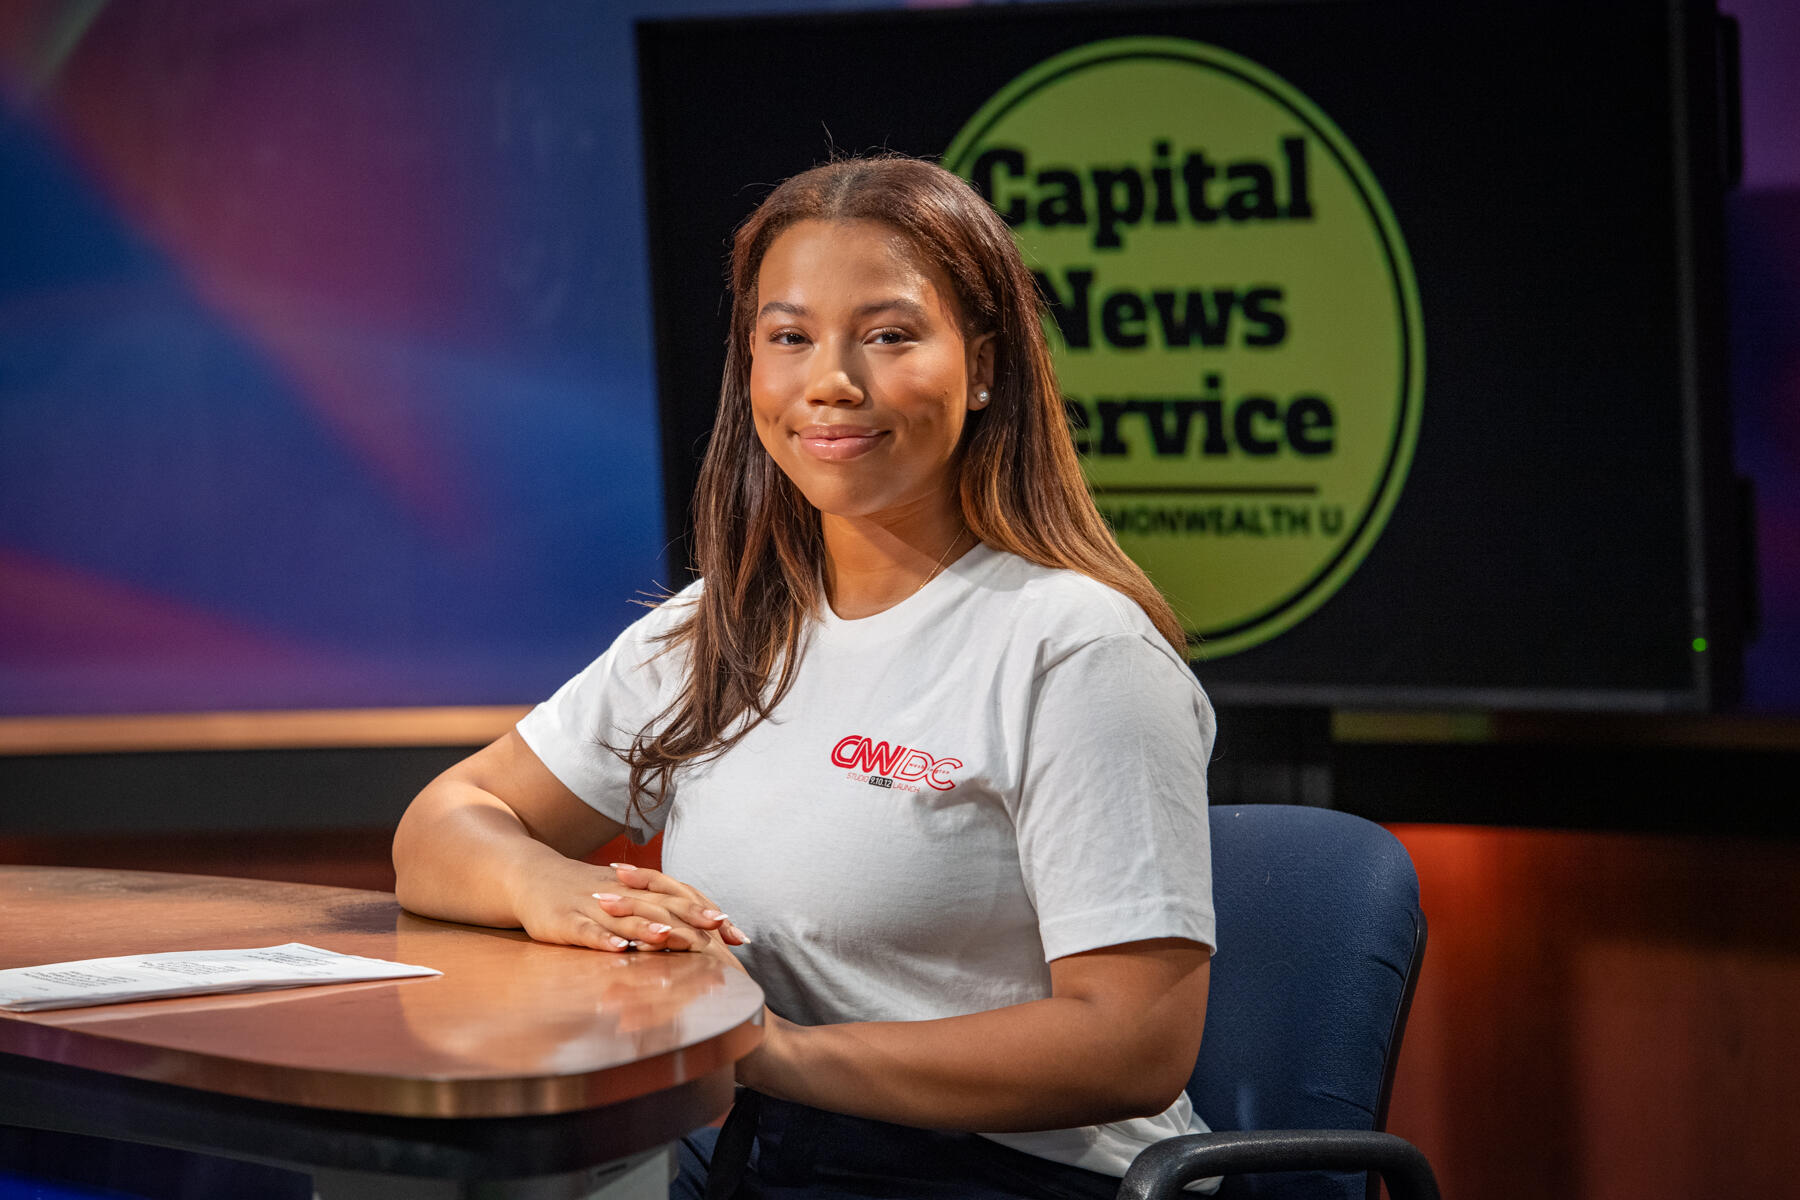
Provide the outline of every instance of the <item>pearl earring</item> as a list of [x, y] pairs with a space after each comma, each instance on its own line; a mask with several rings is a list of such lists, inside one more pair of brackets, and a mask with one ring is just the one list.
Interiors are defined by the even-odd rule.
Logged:
[[975, 398], [977, 407], [985, 406], [990, 400], [989, 392], [985, 389], [981, 389], [977, 393]]

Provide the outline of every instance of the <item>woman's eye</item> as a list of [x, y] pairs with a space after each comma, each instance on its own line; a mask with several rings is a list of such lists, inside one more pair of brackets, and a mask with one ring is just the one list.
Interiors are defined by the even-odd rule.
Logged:
[[871, 340], [881, 345], [896, 345], [911, 339], [905, 331], [897, 329], [881, 329], [871, 335]]
[[802, 344], [804, 340], [803, 334], [791, 329], [776, 330], [769, 338], [772, 344], [791, 346]]

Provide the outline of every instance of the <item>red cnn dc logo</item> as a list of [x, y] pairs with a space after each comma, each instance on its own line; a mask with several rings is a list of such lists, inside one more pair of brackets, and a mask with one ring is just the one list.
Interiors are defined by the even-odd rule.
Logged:
[[938, 758], [922, 750], [858, 735], [850, 735], [841, 739], [831, 751], [831, 762], [838, 767], [865, 773], [875, 779], [895, 779], [910, 782], [924, 782], [936, 790], [947, 791], [957, 786], [947, 773], [964, 765], [960, 760], [950, 757]]

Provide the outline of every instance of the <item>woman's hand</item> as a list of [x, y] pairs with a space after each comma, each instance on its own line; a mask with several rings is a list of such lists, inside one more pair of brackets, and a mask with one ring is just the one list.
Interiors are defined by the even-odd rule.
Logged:
[[613, 928], [612, 935], [639, 942], [639, 949], [704, 949], [710, 940], [703, 931], [713, 932], [727, 945], [743, 945], [751, 941], [709, 898], [691, 886], [653, 869], [614, 862], [610, 866], [616, 877], [615, 885], [592, 894], [591, 899], [612, 922], [624, 922], [628, 928], [648, 930], [648, 938]]
[[605, 869], [564, 858], [556, 863], [540, 863], [515, 895], [513, 907], [523, 929], [536, 940], [617, 952], [635, 950], [699, 951], [718, 940], [734, 946], [749, 941], [702, 893], [659, 872], [620, 863]]

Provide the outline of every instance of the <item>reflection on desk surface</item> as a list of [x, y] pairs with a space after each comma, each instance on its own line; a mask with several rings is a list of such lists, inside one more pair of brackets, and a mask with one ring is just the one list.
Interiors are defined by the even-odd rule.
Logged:
[[520, 931], [482, 929], [428, 920], [403, 912], [391, 895], [295, 884], [136, 872], [0, 866], [0, 898], [9, 930], [0, 943], [0, 967], [155, 951], [253, 946], [298, 941], [344, 952], [436, 967], [442, 977], [159, 1001], [11, 1016], [0, 1022], [0, 1050], [124, 1074], [291, 1102], [374, 1111], [450, 1115], [502, 1115], [592, 1106], [678, 1083], [741, 1057], [757, 1040], [762, 996], [748, 977], [726, 965], [695, 954], [613, 954], [532, 942]]

